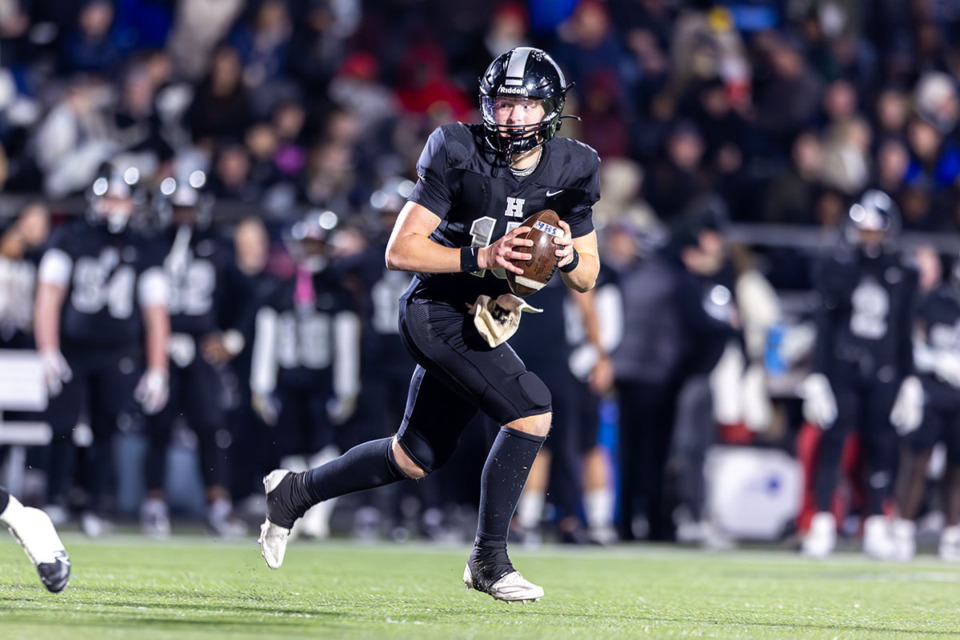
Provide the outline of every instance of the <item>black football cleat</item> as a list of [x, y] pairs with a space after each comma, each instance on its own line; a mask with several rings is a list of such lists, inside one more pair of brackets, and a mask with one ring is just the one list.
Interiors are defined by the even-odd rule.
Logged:
[[48, 590], [53, 593], [59, 593], [67, 586], [70, 575], [71, 564], [65, 551], [61, 551], [56, 553], [57, 557], [54, 562], [44, 562], [37, 565], [37, 570], [41, 581]]

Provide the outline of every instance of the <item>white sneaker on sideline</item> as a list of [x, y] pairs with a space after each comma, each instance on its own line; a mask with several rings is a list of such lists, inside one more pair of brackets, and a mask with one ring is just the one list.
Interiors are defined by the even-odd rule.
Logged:
[[941, 560], [948, 562], [960, 562], [960, 526], [957, 525], [944, 528], [941, 535], [938, 550], [938, 554]]
[[870, 557], [881, 560], [889, 560], [895, 558], [895, 546], [892, 534], [890, 519], [882, 515], [868, 516], [864, 522], [863, 541], [863, 551]]
[[171, 526], [168, 507], [164, 500], [156, 498], [147, 498], [141, 506], [140, 515], [141, 531], [145, 537], [157, 540], [164, 540], [169, 538], [171, 534]]
[[830, 555], [836, 547], [837, 532], [836, 527], [836, 520], [833, 514], [829, 512], [819, 512], [813, 516], [809, 530], [803, 541], [801, 550], [804, 555], [814, 558], [824, 558]]
[[913, 521], [901, 518], [896, 518], [892, 524], [893, 552], [893, 559], [900, 561], [909, 561], [915, 556], [916, 548], [916, 526]]

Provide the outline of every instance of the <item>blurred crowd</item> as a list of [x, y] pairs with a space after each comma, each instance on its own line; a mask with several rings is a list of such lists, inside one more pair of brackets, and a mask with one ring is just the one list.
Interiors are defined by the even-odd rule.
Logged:
[[[220, 379], [223, 412], [204, 436], [171, 439], [203, 450], [208, 524], [223, 534], [243, 530], [232, 506], [257, 493], [259, 477], [282, 461], [290, 468], [312, 466], [353, 443], [395, 431], [412, 364], [396, 340], [396, 300], [409, 280], [382, 267], [384, 237], [416, 178], [415, 164], [428, 134], [441, 123], [477, 120], [477, 78], [492, 58], [515, 46], [534, 45], [549, 51], [574, 83], [562, 132], [594, 147], [601, 156], [602, 198], [594, 212], [608, 274], [591, 297], [560, 301], [567, 347], [535, 364], [546, 371], [569, 363], [570, 428], [555, 437], [518, 510], [517, 535], [536, 540], [542, 518], [555, 524], [562, 539], [575, 542], [646, 538], [725, 543], [709, 524], [704, 470], [708, 447], [718, 440], [759, 443], [796, 453], [802, 418], [795, 370], [810, 368], [817, 304], [780, 294], [815, 289], [817, 251], [732, 248], [723, 239], [729, 222], [774, 223], [838, 230], [865, 189], [883, 190], [896, 207], [891, 237], [901, 230], [955, 233], [960, 227], [960, 2], [813, 0], [710, 2], [675, 0], [547, 0], [443, 3], [430, 0], [0, 0], [0, 183], [5, 194], [22, 195], [27, 207], [6, 211], [0, 250], [0, 339], [6, 347], [31, 348], [36, 268], [53, 228], [91, 208], [90, 192], [106, 161], [137, 176], [130, 195], [146, 227], [162, 236], [180, 223], [161, 216], [164, 180], [203, 174], [204, 230], [224, 246], [217, 292], [229, 301], [213, 333], [243, 338], [195, 345]], [[465, 458], [395, 495], [352, 500], [354, 533], [441, 536], [476, 497]], [[275, 297], [316, 301], [297, 278], [304, 272], [336, 274], [343, 311], [355, 314], [360, 327], [354, 355], [338, 350], [324, 362], [300, 362], [298, 343], [283, 340], [284, 310]], [[330, 437], [291, 441], [271, 431], [305, 382], [253, 372], [258, 331], [276, 345], [269, 356], [290, 368], [324, 369], [356, 358], [356, 371], [327, 375], [322, 408], [302, 404], [300, 419], [338, 426]], [[42, 498], [65, 511], [105, 516], [122, 511], [120, 469], [85, 485], [114, 497], [101, 505], [86, 495], [69, 497], [69, 482]], [[132, 498], [145, 524], [161, 534], [170, 527], [161, 477]], [[922, 273], [920, 290], [935, 290], [942, 270], [935, 252], [925, 248], [905, 259]], [[325, 536], [334, 514], [327, 512], [308, 525], [314, 535]], [[136, 420], [119, 430], [149, 439], [148, 420]], [[304, 253], [305, 229], [315, 231], [320, 248]], [[208, 477], [210, 449], [224, 462]], [[173, 422], [196, 430], [195, 419], [177, 414]], [[340, 343], [351, 342], [348, 322], [340, 322]], [[528, 340], [535, 340], [539, 320], [528, 319]]]

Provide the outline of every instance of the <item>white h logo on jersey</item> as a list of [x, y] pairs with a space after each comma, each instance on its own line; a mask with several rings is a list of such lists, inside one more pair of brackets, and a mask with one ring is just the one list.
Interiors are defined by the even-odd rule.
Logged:
[[508, 217], [523, 218], [523, 207], [526, 199], [521, 198], [507, 197], [507, 204], [505, 214]]

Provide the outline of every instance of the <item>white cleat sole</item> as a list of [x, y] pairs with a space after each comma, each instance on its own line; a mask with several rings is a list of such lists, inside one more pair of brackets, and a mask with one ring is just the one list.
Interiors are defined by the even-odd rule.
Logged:
[[[510, 603], [515, 602], [528, 602], [540, 600], [544, 594], [542, 587], [529, 582], [517, 571], [513, 571], [494, 583], [486, 593], [496, 599]], [[476, 589], [469, 566], [467, 564], [463, 576], [463, 581], [468, 589]]]
[[[258, 541], [262, 555], [268, 567], [272, 569], [279, 569], [283, 562], [285, 551], [291, 530], [272, 523], [268, 518], [261, 526], [261, 531]], [[272, 492], [282, 480], [291, 471], [285, 470], [276, 470], [266, 476], [263, 480], [266, 495]]]

